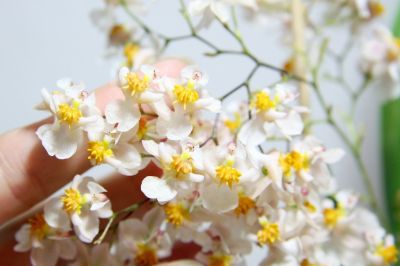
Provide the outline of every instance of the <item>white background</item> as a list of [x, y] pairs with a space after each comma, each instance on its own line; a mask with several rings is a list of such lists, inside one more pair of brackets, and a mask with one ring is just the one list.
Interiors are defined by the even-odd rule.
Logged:
[[[70, 77], [77, 81], [84, 81], [89, 88], [95, 88], [109, 81], [111, 77], [111, 64], [102, 59], [105, 49], [105, 35], [94, 27], [89, 17], [90, 11], [102, 5], [102, 1], [86, 0], [16, 0], [10, 1], [0, 0], [0, 133], [23, 125], [44, 117], [44, 114], [34, 110], [33, 106], [41, 101], [40, 91], [42, 87], [53, 88], [57, 79]], [[239, 83], [246, 76], [251, 63], [242, 58], [232, 57], [221, 57], [214, 59], [203, 58], [201, 53], [207, 51], [206, 47], [194, 41], [187, 41], [172, 46], [168, 51], [168, 55], [188, 56], [201, 66], [205, 68], [211, 78], [210, 89], [215, 96], [221, 95], [225, 91]], [[363, 156], [374, 181], [374, 186], [382, 204], [380, 148], [379, 143], [379, 107], [385, 88], [376, 88], [365, 94], [357, 111], [357, 119], [364, 122], [367, 136], [364, 146]], [[256, 28], [244, 22], [243, 29], [245, 38], [252, 41], [250, 47], [269, 62], [279, 65], [288, 54], [286, 50], [277, 48], [275, 35], [271, 35], [268, 30]], [[160, 31], [173, 35], [181, 35], [186, 28], [176, 11], [178, 0], [164, 0], [153, 6], [149, 22]], [[364, 192], [363, 186], [353, 160], [348, 154], [345, 159], [334, 168], [341, 186]], [[316, 134], [330, 146], [343, 146], [343, 144], [328, 126], [316, 130]], [[342, 90], [333, 88], [332, 90], [323, 90], [329, 102], [337, 103], [340, 108], [348, 107]], [[233, 42], [217, 27], [213, 27], [206, 35], [221, 46], [228, 45]], [[392, 24], [397, 5], [396, 0], [382, 0], [387, 8], [385, 22]], [[266, 81], [270, 83], [278, 77], [272, 72], [264, 71], [259, 73], [255, 86], [262, 86]], [[354, 77], [357, 71], [350, 69], [348, 73], [349, 82], [354, 85], [358, 80]], [[330, 36], [333, 42], [344, 39], [336, 33]], [[313, 110], [319, 113], [318, 104], [313, 102]]]

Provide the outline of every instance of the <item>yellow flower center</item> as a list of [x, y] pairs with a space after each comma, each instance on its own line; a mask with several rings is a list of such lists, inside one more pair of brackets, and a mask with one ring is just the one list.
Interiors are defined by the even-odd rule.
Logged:
[[37, 214], [33, 217], [28, 220], [28, 222], [30, 226], [30, 234], [32, 237], [36, 237], [38, 239], [44, 239], [49, 232], [49, 228], [50, 229], [46, 222], [42, 213], [39, 214]]
[[175, 172], [178, 179], [184, 178], [186, 175], [191, 173], [194, 171], [194, 167], [193, 160], [190, 154], [186, 152], [185, 152], [180, 155], [176, 155], [172, 156], [172, 161], [170, 165], [171, 169], [173, 169]]
[[340, 219], [344, 217], [345, 216], [345, 212], [343, 208], [339, 206], [340, 207], [334, 208], [330, 208], [324, 209], [323, 213], [324, 217], [324, 222], [328, 227], [332, 228], [336, 226]]
[[316, 264], [312, 263], [307, 259], [306, 259], [302, 260], [302, 261], [300, 265], [301, 266], [318, 266]]
[[310, 164], [308, 156], [305, 154], [300, 153], [296, 151], [293, 151], [289, 153], [290, 154], [280, 156], [280, 164], [283, 170], [285, 176], [290, 176], [292, 168], [296, 171], [305, 170], [309, 169], [309, 164]]
[[177, 203], [170, 203], [164, 206], [164, 211], [167, 217], [167, 221], [177, 227], [181, 225], [182, 225], [183, 222], [189, 218], [189, 213], [187, 209], [181, 204]]
[[121, 45], [129, 41], [131, 35], [129, 31], [124, 25], [120, 24], [115, 24], [110, 30], [108, 36], [110, 44], [115, 45]]
[[69, 125], [70, 127], [75, 124], [79, 122], [80, 118], [82, 117], [82, 113], [80, 109], [79, 108], [79, 102], [75, 102], [71, 105], [65, 104], [60, 104], [58, 107], [57, 115], [60, 120], [65, 123]]
[[255, 201], [249, 197], [241, 193], [239, 195], [239, 201], [238, 205], [234, 211], [237, 216], [244, 215], [246, 215], [250, 209], [252, 209], [256, 207]]
[[148, 88], [149, 84], [149, 77], [145, 75], [142, 79], [138, 74], [134, 73], [128, 73], [126, 76], [126, 84], [122, 86], [122, 89], [126, 90], [133, 96], [138, 93], [142, 93], [143, 92]]
[[70, 214], [75, 213], [79, 214], [81, 213], [81, 209], [86, 202], [86, 200], [77, 189], [69, 188], [65, 190], [64, 194], [61, 198], [61, 202], [63, 203], [63, 207], [65, 211], [66, 211]]
[[270, 223], [267, 221], [260, 222], [262, 229], [258, 231], [257, 236], [259, 245], [263, 245], [267, 244], [270, 245], [275, 243], [275, 242], [280, 240], [280, 232], [278, 224], [274, 223]]
[[368, 7], [372, 17], [376, 17], [380, 16], [385, 12], [385, 8], [383, 4], [381, 2], [377, 1], [371, 1], [370, 3], [369, 1]]
[[317, 210], [315, 205], [308, 201], [305, 201], [303, 204], [306, 209], [311, 213], [315, 213]]
[[142, 117], [141, 117], [139, 121], [139, 126], [138, 130], [136, 134], [138, 139], [140, 139], [140, 140], [144, 138], [148, 130], [147, 121], [147, 119]]
[[380, 256], [383, 260], [386, 266], [387, 265], [391, 265], [397, 262], [398, 260], [398, 252], [397, 248], [393, 245], [386, 247], [382, 246], [378, 246], [377, 251], [376, 249], [376, 254]]
[[96, 164], [100, 164], [104, 162], [105, 158], [113, 155], [113, 152], [108, 141], [104, 140], [102, 141], [89, 141], [87, 150], [89, 153], [88, 159], [91, 160], [95, 161]]
[[287, 73], [292, 74], [290, 73], [294, 73], [295, 67], [296, 62], [294, 57], [290, 57], [285, 63], [284, 65], [284, 69]]
[[276, 106], [278, 102], [278, 98], [276, 96], [275, 99], [271, 99], [270, 95], [264, 91], [261, 91], [256, 94], [254, 99], [252, 100], [251, 107], [256, 109], [258, 111], [266, 111], [275, 107], [277, 107]]
[[241, 174], [241, 172], [236, 169], [237, 168], [232, 167], [233, 163], [233, 161], [228, 161], [225, 165], [221, 165], [217, 166], [215, 170], [216, 176], [219, 180], [221, 184], [225, 184], [229, 186], [230, 187], [235, 184], [239, 183]]
[[228, 255], [218, 254], [214, 254], [211, 256], [209, 256], [208, 266], [230, 266], [232, 262], [232, 257]]
[[134, 262], [136, 266], [152, 266], [158, 263], [158, 258], [155, 249], [145, 244], [138, 244], [137, 246], [137, 250], [136, 255], [134, 259]]
[[125, 63], [128, 68], [132, 68], [134, 63], [134, 60], [140, 49], [140, 46], [134, 43], [127, 43], [124, 48], [124, 54], [126, 61]]
[[241, 117], [239, 113], [237, 112], [233, 115], [236, 117], [232, 120], [230, 120], [228, 119], [224, 121], [225, 126], [232, 132], [230, 133], [235, 133], [238, 128], [240, 127], [241, 123]]
[[176, 100], [179, 103], [183, 105], [183, 106], [185, 110], [187, 105], [195, 103], [199, 98], [199, 94], [195, 87], [194, 83], [191, 81], [189, 81], [186, 87], [185, 87], [181, 85], [175, 85], [173, 92], [175, 94]]

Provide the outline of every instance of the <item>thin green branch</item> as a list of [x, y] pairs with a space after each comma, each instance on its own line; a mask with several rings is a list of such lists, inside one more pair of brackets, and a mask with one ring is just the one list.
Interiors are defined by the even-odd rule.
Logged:
[[126, 213], [130, 214], [137, 210], [138, 209], [144, 204], [150, 200], [146, 199], [142, 201], [131, 205], [124, 209], [117, 212], [114, 212], [111, 217], [110, 217], [106, 226], [99, 237], [94, 243], [96, 245], [101, 244], [112, 226], [115, 220], [122, 214]]

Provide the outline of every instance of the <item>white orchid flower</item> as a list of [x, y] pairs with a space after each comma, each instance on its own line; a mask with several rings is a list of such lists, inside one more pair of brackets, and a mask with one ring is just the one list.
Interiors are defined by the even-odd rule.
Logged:
[[192, 183], [198, 183], [203, 181], [204, 177], [201, 173], [204, 167], [200, 148], [189, 144], [185, 144], [181, 146], [177, 145], [172, 145], [168, 143], [162, 143], [158, 144], [151, 140], [142, 142], [145, 150], [156, 159], [156, 164], [163, 170], [163, 174], [161, 178], [152, 176], [148, 176], [142, 181], [141, 190], [149, 199], [157, 199], [158, 202], [162, 204], [167, 202], [175, 198], [180, 190], [187, 190], [191, 188]]
[[193, 129], [193, 124], [192, 120], [193, 116], [197, 115], [199, 111], [205, 110], [216, 113], [220, 111], [222, 102], [209, 96], [207, 91], [201, 88], [208, 83], [208, 78], [206, 74], [194, 66], [188, 66], [181, 71], [181, 81], [169, 78], [164, 78], [163, 84], [169, 99], [169, 103], [165, 103], [156, 107], [155, 110], [159, 117], [157, 121], [157, 129], [159, 134], [166, 137], [171, 140], [180, 140], [189, 136]]
[[169, 239], [163, 233], [160, 228], [164, 218], [161, 208], [153, 208], [152, 210], [146, 213], [142, 220], [136, 219], [130, 219], [120, 222], [118, 229], [118, 241], [116, 249], [117, 256], [122, 263], [129, 265], [158, 265], [160, 259], [167, 257], [171, 254], [172, 247]]
[[108, 218], [112, 215], [111, 204], [108, 198], [104, 195], [105, 189], [94, 181], [94, 179], [90, 177], [84, 177], [77, 175], [73, 180], [70, 187], [64, 190], [64, 194], [60, 197], [54, 198], [47, 202], [44, 208], [44, 216], [47, 223], [54, 228], [59, 228], [65, 230], [70, 228], [70, 220], [72, 223], [76, 234], [80, 240], [86, 243], [91, 243], [99, 231], [99, 218]]
[[95, 105], [95, 94], [86, 92], [83, 84], [73, 84], [70, 80], [67, 79], [58, 81], [57, 85], [61, 90], [50, 93], [45, 89], [41, 90], [44, 101], [38, 107], [39, 109], [49, 111], [53, 114], [54, 120], [53, 124], [46, 124], [38, 128], [36, 133], [42, 142], [44, 147], [50, 156], [55, 156], [59, 159], [67, 159], [74, 155], [79, 145], [83, 139], [83, 132], [95, 132], [99, 131], [103, 128], [104, 122], [99, 111]]
[[100, 133], [90, 135], [87, 150], [89, 155], [88, 158], [92, 163], [93, 165], [97, 165], [105, 163], [110, 165], [117, 169], [120, 174], [133, 176], [148, 164], [149, 160], [143, 160], [140, 153], [135, 145], [126, 140], [124, 136], [119, 136], [120, 132], [111, 132], [110, 134]]
[[31, 251], [30, 258], [32, 265], [39, 266], [55, 266], [59, 258], [70, 260], [76, 257], [76, 247], [74, 241], [69, 236], [69, 229], [64, 230], [53, 228], [46, 222], [43, 213], [38, 213], [18, 230], [15, 236], [17, 243], [13, 249], [17, 252], [24, 252]]
[[297, 96], [285, 85], [277, 85], [273, 90], [266, 88], [254, 94], [250, 107], [253, 111], [254, 117], [249, 121], [243, 125], [239, 132], [238, 138], [243, 143], [250, 146], [256, 146], [264, 142], [267, 138], [281, 134], [286, 137], [290, 138], [292, 136], [301, 135], [304, 125], [300, 114], [307, 111], [306, 109], [289, 105], [293, 103]]

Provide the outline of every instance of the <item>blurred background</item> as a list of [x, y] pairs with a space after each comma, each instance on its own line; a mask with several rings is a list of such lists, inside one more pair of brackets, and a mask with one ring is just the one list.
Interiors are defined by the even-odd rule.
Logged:
[[[0, 5], [0, 98], [0, 133], [43, 118], [45, 114], [34, 110], [34, 106], [41, 101], [40, 89], [44, 87], [52, 89], [59, 78], [69, 77], [76, 81], [83, 81], [89, 89], [94, 89], [112, 79], [112, 62], [104, 59], [106, 48], [106, 35], [95, 28], [90, 18], [90, 13], [93, 9], [102, 7], [102, 0], [34, 0], [17, 0], [9, 1], [1, 0]], [[202, 55], [208, 49], [196, 41], [184, 41], [172, 45], [167, 51], [166, 56], [188, 57], [207, 71], [210, 77], [209, 89], [214, 96], [221, 95], [241, 82], [246, 76], [252, 63], [244, 58], [224, 56], [213, 58], [207, 58]], [[363, 122], [366, 133], [366, 137], [363, 148], [363, 156], [374, 182], [374, 187], [383, 205], [382, 172], [380, 150], [380, 123], [379, 119], [380, 105], [388, 91], [381, 87], [370, 89], [362, 98], [356, 114], [356, 119]], [[252, 50], [267, 62], [280, 66], [290, 54], [288, 49], [279, 47], [279, 38], [283, 38], [275, 28], [262, 28], [245, 21], [240, 21], [243, 34]], [[154, 28], [171, 36], [181, 35], [187, 32], [186, 25], [178, 13], [178, 1], [174, 0], [158, 1], [144, 19]], [[333, 168], [341, 186], [363, 193], [364, 187], [353, 159], [349, 155]], [[216, 24], [203, 34], [222, 47], [235, 47], [233, 41]], [[342, 90], [328, 86], [323, 88], [323, 92], [327, 99], [339, 108], [347, 109], [349, 104]], [[314, 133], [330, 147], [344, 147], [343, 143], [328, 126], [320, 126]], [[278, 79], [277, 74], [269, 71], [260, 71], [252, 87], [257, 89]], [[386, 8], [384, 22], [392, 26], [398, 3], [393, 0], [382, 0]], [[342, 31], [333, 31], [330, 40], [339, 46], [343, 41]], [[358, 82], [356, 69], [348, 69], [346, 73], [349, 83]], [[312, 101], [313, 112], [319, 112], [318, 102]], [[239, 99], [245, 96], [240, 94], [234, 95]]]

